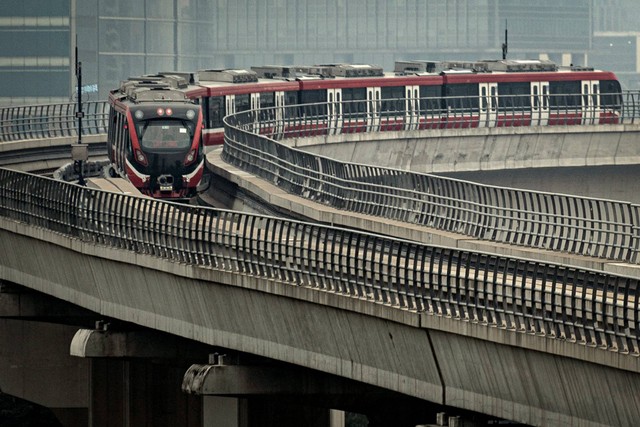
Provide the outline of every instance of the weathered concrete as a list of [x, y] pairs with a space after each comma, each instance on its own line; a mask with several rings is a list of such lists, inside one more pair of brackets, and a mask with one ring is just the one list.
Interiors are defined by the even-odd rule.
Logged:
[[640, 125], [590, 126], [558, 126], [499, 128], [454, 129], [348, 134], [284, 140], [285, 144], [327, 157], [350, 163], [365, 164], [428, 173], [556, 167], [635, 164], [640, 163], [640, 146], [637, 142], [640, 137]]
[[117, 358], [140, 358], [155, 359], [198, 360], [204, 358], [212, 348], [176, 337], [172, 335], [163, 334], [150, 330], [139, 330], [122, 332], [105, 329], [81, 329], [76, 332], [71, 341], [70, 352], [72, 356], [88, 358], [108, 357]]
[[[634, 405], [640, 369], [637, 358], [542, 337], [523, 334], [437, 316], [407, 312], [310, 289], [262, 280], [256, 277], [231, 274], [169, 262], [152, 257], [80, 242], [22, 224], [0, 221], [0, 251], [6, 254], [0, 264], [0, 278], [22, 284], [108, 316], [132, 322], [200, 342], [267, 357], [376, 386], [428, 401], [486, 413], [531, 424], [563, 425], [567, 422], [577, 425], [621, 424], [640, 416], [640, 408]], [[608, 415], [599, 415], [585, 404], [598, 399], [597, 410]], [[555, 389], [563, 391], [555, 398], [546, 395]], [[31, 257], [19, 256], [28, 249]], [[606, 400], [603, 395], [617, 397]]]
[[[0, 153], [20, 152], [26, 150], [46, 149], [53, 147], [69, 147], [69, 157], [57, 159], [50, 159], [18, 161], [10, 165], [2, 166], [10, 169], [28, 172], [35, 171], [50, 170], [54, 170], [67, 164], [71, 158], [71, 145], [77, 143], [77, 137], [59, 137], [57, 138], [46, 138], [29, 140], [1, 142], [0, 147]], [[89, 135], [83, 136], [83, 143], [99, 146], [104, 146], [106, 138], [106, 133], [99, 135]], [[96, 158], [102, 158], [105, 156], [99, 156]]]
[[[508, 419], [534, 425], [592, 425], [629, 426], [634, 425], [640, 412], [640, 375], [578, 361], [568, 357], [559, 357], [546, 353], [526, 350], [435, 331], [430, 334], [446, 387], [445, 391], [447, 403], [453, 406], [468, 408], [476, 411], [502, 414]], [[537, 411], [532, 408], [544, 408], [544, 411]]]
[[[436, 366], [423, 332], [416, 328], [405, 328], [394, 319], [417, 325], [418, 316], [363, 302], [312, 290], [168, 262], [154, 258], [67, 240], [52, 235], [48, 236], [64, 246], [59, 247], [41, 240], [23, 238], [15, 234], [0, 232], [0, 249], [29, 247], [31, 257], [8, 256], [0, 269], [0, 276], [109, 316], [210, 344], [284, 361], [369, 383], [394, 390], [438, 402], [441, 398], [441, 386]], [[355, 306], [371, 315], [363, 317], [348, 309]], [[56, 252], [56, 263], [41, 262], [46, 258], [51, 258], [52, 251]]]
[[531, 169], [519, 169], [484, 171], [455, 172], [442, 175], [448, 177], [481, 184], [530, 190], [543, 192], [612, 200], [621, 200], [640, 205], [640, 193], [636, 188], [640, 179], [640, 164], [633, 165], [591, 166]]

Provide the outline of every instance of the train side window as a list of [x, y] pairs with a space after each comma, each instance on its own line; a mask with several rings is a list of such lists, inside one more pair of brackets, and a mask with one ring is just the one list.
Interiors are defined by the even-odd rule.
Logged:
[[223, 119], [225, 115], [225, 104], [224, 99], [221, 95], [220, 97], [209, 97], [209, 119], [208, 128], [218, 128], [223, 127]]
[[366, 88], [346, 88], [342, 90], [342, 100], [345, 102], [344, 107], [344, 113], [348, 114], [352, 117], [363, 117], [367, 110], [366, 102], [367, 98]]
[[621, 109], [622, 104], [621, 87], [618, 81], [612, 80], [602, 80], [599, 82], [600, 90], [600, 101], [602, 106], [612, 108]]
[[577, 81], [563, 81], [559, 82], [553, 81], [549, 83], [549, 91], [550, 95], [549, 103], [552, 108], [561, 108], [573, 107], [581, 105], [581, 82]]
[[536, 84], [532, 89], [533, 89], [532, 96], [533, 94], [533, 108], [536, 110], [540, 109], [539, 108], [539, 88]]
[[268, 108], [275, 107], [275, 96], [274, 92], [262, 92], [264, 93], [260, 93], [260, 108]]
[[107, 147], [109, 151], [109, 153], [112, 148], [111, 146], [114, 142], [115, 144], [114, 137], [114, 132], [116, 128], [116, 114], [115, 110], [112, 106], [109, 111], [110, 119], [110, 120], [108, 128], [108, 134], [107, 139], [109, 143]]
[[259, 106], [260, 110], [259, 113], [259, 117], [263, 120], [271, 120], [275, 115], [275, 109], [274, 111], [275, 103], [275, 92], [263, 92], [259, 94]]
[[479, 109], [479, 97], [480, 93], [478, 84], [451, 84], [446, 87], [446, 96], [444, 101], [447, 109], [466, 111], [475, 111]]
[[250, 94], [244, 94], [240, 95], [235, 95], [235, 112], [237, 113], [250, 110], [251, 108], [250, 98]]
[[299, 104], [298, 99], [298, 93], [296, 92], [285, 92], [285, 105], [294, 105]]
[[302, 116], [326, 115], [327, 90], [308, 90], [300, 92], [300, 104], [304, 105], [300, 107]]
[[[284, 105], [286, 106], [290, 106], [299, 104], [298, 99], [298, 92], [295, 92], [291, 91], [289, 92], [285, 92], [284, 95]], [[285, 117], [294, 117], [297, 113], [296, 109], [290, 108], [285, 108]]]
[[[509, 111], [525, 111], [531, 109], [531, 82], [511, 82], [509, 83], [498, 83], [498, 92], [500, 95], [500, 107]], [[534, 86], [534, 91], [538, 89]]]
[[394, 87], [381, 87], [381, 116], [393, 116], [401, 114], [404, 115], [405, 105], [405, 88], [402, 86], [398, 86]]
[[420, 86], [420, 111], [424, 112], [435, 113], [439, 113], [441, 106], [441, 98], [442, 86], [438, 85], [436, 86]]
[[309, 90], [301, 92], [300, 96], [301, 104], [326, 103], [327, 101], [327, 90]]

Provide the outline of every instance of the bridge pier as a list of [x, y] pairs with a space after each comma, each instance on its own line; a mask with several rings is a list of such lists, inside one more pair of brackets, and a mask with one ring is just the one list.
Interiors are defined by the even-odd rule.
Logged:
[[[246, 402], [240, 405], [244, 410], [238, 417], [236, 423], [220, 424], [216, 422], [204, 424], [214, 427], [242, 427], [254, 425], [292, 427], [303, 425], [311, 427], [344, 427], [344, 412], [330, 408], [332, 402], [338, 402], [344, 397], [346, 401], [352, 396], [365, 391], [368, 387], [355, 384], [354, 382], [324, 374], [288, 367], [266, 366], [229, 365], [224, 363], [224, 356], [214, 355], [211, 359], [216, 364], [192, 365], [185, 374], [182, 386], [184, 392], [203, 396], [206, 414], [208, 411], [207, 404], [213, 407], [231, 396], [242, 396]], [[321, 406], [312, 406], [312, 402]]]
[[89, 426], [93, 427], [138, 426], [142, 425], [198, 427], [202, 427], [202, 408], [201, 401], [180, 391], [179, 384], [184, 371], [180, 367], [165, 363], [154, 363], [147, 360], [128, 360], [109, 358], [92, 358], [90, 362], [89, 407]]
[[[215, 384], [208, 383], [207, 391], [184, 390], [188, 378], [193, 378], [194, 364], [188, 369], [187, 360], [203, 354], [201, 350], [210, 348], [195, 343], [190, 349], [183, 340], [152, 332], [115, 332], [101, 324], [97, 325], [103, 329], [82, 329], [77, 331], [71, 343], [71, 355], [90, 358], [89, 423], [90, 427], [135, 426], [142, 425], [200, 427], [293, 427], [301, 425], [312, 427], [344, 427], [344, 412], [312, 405], [321, 392], [330, 390], [346, 380], [338, 379], [320, 381], [311, 374], [298, 375], [296, 370], [284, 368], [225, 365], [224, 374], [216, 376]], [[217, 388], [216, 393], [210, 387]]]
[[203, 408], [203, 426], [210, 427], [249, 427], [253, 426], [268, 427], [344, 427], [345, 416], [342, 411], [288, 403], [279, 395], [245, 398], [214, 396], [202, 396]]

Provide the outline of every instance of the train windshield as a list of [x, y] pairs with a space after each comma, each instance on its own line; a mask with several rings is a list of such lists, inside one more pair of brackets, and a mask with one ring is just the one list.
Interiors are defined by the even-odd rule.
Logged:
[[160, 150], [185, 150], [190, 147], [193, 137], [193, 125], [189, 122], [178, 120], [168, 120], [152, 120], [144, 121], [138, 124], [138, 135], [143, 149]]

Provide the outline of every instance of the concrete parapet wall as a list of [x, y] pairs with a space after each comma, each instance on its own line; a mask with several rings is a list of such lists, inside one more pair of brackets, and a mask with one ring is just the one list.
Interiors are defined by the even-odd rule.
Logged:
[[486, 413], [529, 424], [560, 425], [629, 425], [640, 416], [640, 409], [635, 401], [640, 383], [640, 369], [637, 358], [537, 336], [528, 335], [439, 316], [409, 312], [313, 289], [263, 280], [258, 277], [224, 272], [172, 262], [149, 256], [87, 243], [4, 219], [0, 224], [0, 251], [5, 255], [0, 262], [0, 279], [12, 281], [109, 316], [208, 344], [263, 356], [374, 385], [430, 401]]
[[344, 162], [382, 166], [425, 173], [436, 173], [487, 170], [606, 165], [620, 165], [640, 163], [640, 125], [609, 125], [603, 126], [492, 128], [432, 130], [351, 134], [284, 140], [285, 144]]

